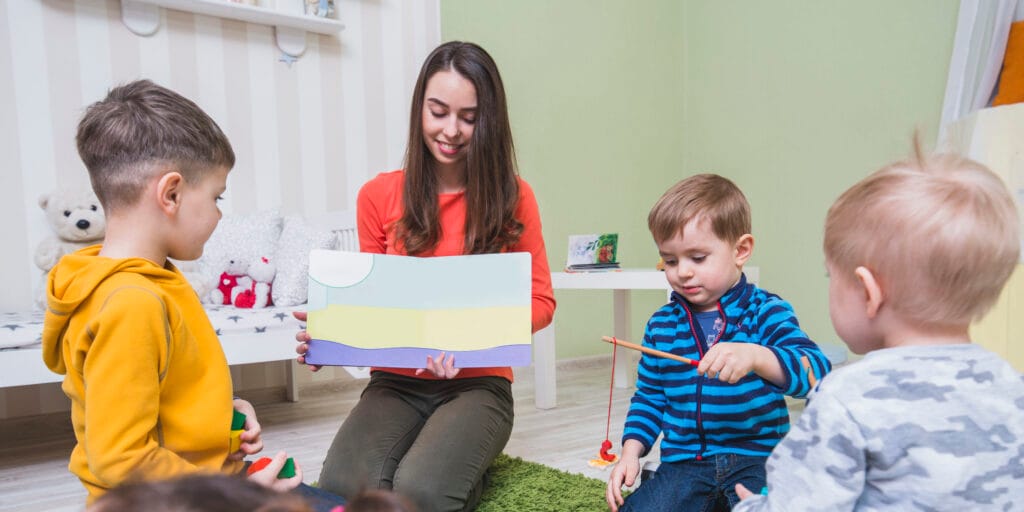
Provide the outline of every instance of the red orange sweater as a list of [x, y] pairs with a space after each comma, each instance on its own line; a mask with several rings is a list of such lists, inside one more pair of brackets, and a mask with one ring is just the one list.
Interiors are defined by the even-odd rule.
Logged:
[[[398, 170], [380, 174], [362, 187], [357, 198], [357, 220], [361, 252], [397, 255], [406, 255], [396, 245], [394, 226], [403, 214], [402, 194], [404, 183], [404, 171]], [[529, 252], [532, 256], [532, 331], [536, 332], [551, 323], [555, 307], [550, 274], [542, 232], [538, 206], [532, 190], [524, 180], [519, 179], [520, 198], [514, 217], [525, 226], [520, 238], [509, 252]], [[423, 256], [450, 256], [463, 254], [466, 202], [463, 192], [439, 194], [438, 201], [442, 236], [436, 248]], [[489, 368], [463, 368], [456, 378], [465, 378], [485, 376], [498, 376], [513, 381], [511, 367], [493, 367]], [[408, 376], [415, 376], [415, 370], [395, 368], [376, 368], [380, 370]], [[433, 379], [431, 374], [417, 376], [418, 378]]]

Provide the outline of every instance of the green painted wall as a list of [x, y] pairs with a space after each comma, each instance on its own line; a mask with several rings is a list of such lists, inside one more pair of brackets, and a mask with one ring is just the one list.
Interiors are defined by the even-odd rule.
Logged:
[[684, 23], [686, 38], [685, 150], [687, 171], [712, 170], [734, 179], [747, 194], [752, 206], [756, 241], [754, 264], [761, 266], [761, 284], [791, 301], [809, 333], [817, 340], [839, 342], [828, 320], [827, 285], [821, 248], [824, 217], [831, 202], [848, 186], [889, 161], [909, 155], [913, 129], [918, 128], [929, 147], [936, 140], [959, 2], [921, 0], [911, 1], [689, 2]]
[[[829, 203], [847, 186], [885, 163], [908, 154], [912, 131], [918, 127], [926, 144], [935, 140], [958, 10], [957, 0], [737, 2], [733, 1], [491, 0], [442, 0], [442, 38], [476, 41], [495, 56], [507, 84], [521, 172], [538, 194], [552, 268], [563, 266], [568, 234], [617, 230], [621, 239], [620, 258], [627, 267], [652, 267], [658, 256], [645, 225], [648, 208], [669, 185], [690, 174], [708, 171], [731, 177], [747, 193], [754, 211], [755, 255], [751, 263], [761, 268], [761, 285], [792, 301], [807, 331], [817, 340], [838, 342], [827, 318], [827, 283], [820, 248], [823, 219]], [[609, 348], [596, 337], [611, 333], [610, 293], [560, 290], [556, 332], [559, 358], [604, 353]], [[664, 301], [662, 293], [635, 293], [633, 337], [639, 339], [646, 316]]]

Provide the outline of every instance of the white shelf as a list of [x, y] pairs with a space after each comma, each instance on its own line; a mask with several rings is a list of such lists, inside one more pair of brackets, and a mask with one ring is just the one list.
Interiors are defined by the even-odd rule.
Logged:
[[[335, 36], [345, 27], [339, 20], [292, 12], [229, 2], [225, 0], [122, 0], [122, 19], [130, 31], [142, 36], [148, 36], [160, 29], [160, 7], [275, 27], [278, 45], [282, 51], [294, 57], [301, 56], [305, 49], [305, 32], [311, 32]], [[296, 6], [300, 5], [297, 0], [293, 0]]]

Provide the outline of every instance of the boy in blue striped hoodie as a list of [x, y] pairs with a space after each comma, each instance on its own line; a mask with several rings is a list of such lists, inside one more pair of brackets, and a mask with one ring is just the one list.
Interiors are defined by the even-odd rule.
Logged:
[[[611, 472], [605, 497], [611, 510], [711, 511], [728, 509], [739, 501], [734, 488], [738, 482], [754, 490], [765, 486], [765, 460], [790, 427], [784, 395], [803, 397], [810, 391], [809, 372], [820, 378], [831, 369], [828, 359], [800, 328], [792, 308], [786, 301], [747, 282], [742, 270], [753, 249], [750, 208], [744, 194], [729, 180], [711, 173], [689, 177], [669, 189], [652, 208], [647, 221], [664, 263], [666, 277], [673, 290], [671, 302], [654, 313], [646, 327], [642, 345], [699, 361], [697, 367], [644, 353], [639, 364], [637, 386], [626, 420], [621, 461]], [[660, 434], [665, 435], [661, 443], [661, 463], [656, 474], [623, 501], [621, 487], [633, 485], [640, 470], [639, 458], [648, 452]]]

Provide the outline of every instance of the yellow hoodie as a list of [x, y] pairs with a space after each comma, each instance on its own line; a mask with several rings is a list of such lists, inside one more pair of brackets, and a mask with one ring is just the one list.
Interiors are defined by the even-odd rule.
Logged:
[[62, 388], [71, 400], [71, 417], [77, 441], [68, 466], [88, 490], [90, 503], [108, 489], [129, 480], [165, 478], [199, 471], [234, 472], [241, 468], [241, 462], [228, 461], [232, 412], [232, 386], [228, 366], [218, 339], [194, 290], [172, 264], [160, 267], [142, 258], [114, 259], [98, 256], [100, 246], [92, 246], [64, 257], [48, 275], [48, 302], [42, 339], [44, 361], [51, 370], [65, 376]]

